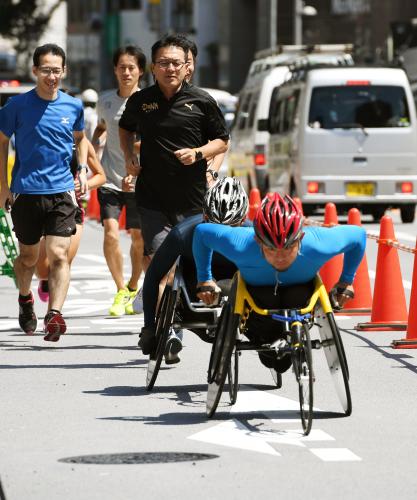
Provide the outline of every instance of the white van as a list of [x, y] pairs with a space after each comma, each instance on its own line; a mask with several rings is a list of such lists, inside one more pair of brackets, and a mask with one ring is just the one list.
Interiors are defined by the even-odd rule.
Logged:
[[257, 53], [256, 58], [252, 63], [245, 83], [239, 95], [239, 100], [235, 118], [231, 133], [231, 142], [228, 155], [229, 174], [238, 176], [248, 191], [253, 187], [257, 187], [263, 195], [268, 189], [268, 152], [269, 134], [267, 123], [273, 89], [283, 83], [290, 77], [289, 66], [306, 60], [311, 64], [354, 64], [350, 52], [353, 46], [344, 44], [336, 45], [296, 46], [280, 46], [272, 50], [268, 49]]
[[267, 119], [272, 91], [275, 86], [283, 83], [288, 72], [288, 66], [279, 66], [253, 75], [242, 90], [239, 97], [239, 102], [231, 133], [231, 142], [228, 155], [228, 166], [230, 175], [238, 176], [249, 193], [250, 187], [258, 187], [263, 194], [267, 188], [265, 182], [267, 167], [267, 148], [269, 133], [263, 123]]
[[339, 211], [345, 211], [352, 207], [357, 207], [379, 219], [387, 208], [400, 207], [402, 222], [414, 221], [417, 198], [417, 133], [416, 114], [413, 97], [407, 77], [403, 70], [395, 68], [357, 67], [334, 68], [306, 69], [294, 72], [290, 81], [274, 90], [268, 123], [270, 134], [270, 161], [268, 174], [270, 190], [300, 196], [306, 216], [329, 202], [335, 203]]

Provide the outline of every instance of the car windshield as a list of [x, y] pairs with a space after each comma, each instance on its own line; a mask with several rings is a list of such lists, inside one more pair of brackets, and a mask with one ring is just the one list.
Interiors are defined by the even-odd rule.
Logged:
[[405, 93], [403, 87], [398, 86], [368, 85], [346, 85], [341, 86], [315, 87], [312, 92], [308, 121], [309, 127], [326, 129], [343, 128], [371, 128], [406, 127], [410, 126], [410, 116]]

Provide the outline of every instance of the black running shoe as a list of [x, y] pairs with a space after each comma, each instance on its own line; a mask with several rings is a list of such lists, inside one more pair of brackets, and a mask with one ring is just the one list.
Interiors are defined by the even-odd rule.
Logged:
[[28, 335], [33, 335], [36, 330], [37, 326], [37, 319], [36, 315], [34, 311], [34, 300], [32, 292], [30, 294], [30, 298], [25, 300], [18, 300], [19, 306], [19, 324], [22, 330]]
[[154, 329], [151, 327], [147, 327], [143, 326], [139, 335], [139, 340], [138, 345], [142, 350], [143, 355], [149, 355], [152, 351], [154, 349], [156, 338]]

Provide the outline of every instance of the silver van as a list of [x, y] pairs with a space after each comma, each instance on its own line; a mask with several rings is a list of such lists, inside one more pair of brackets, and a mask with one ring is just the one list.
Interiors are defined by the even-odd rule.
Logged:
[[387, 208], [400, 208], [402, 222], [413, 222], [417, 200], [417, 134], [416, 113], [412, 94], [406, 74], [402, 69], [367, 67], [330, 67], [295, 71], [287, 83], [274, 89], [268, 122], [270, 134], [268, 179], [271, 191], [286, 192], [300, 197], [306, 216], [329, 202], [335, 203], [339, 211], [345, 211], [352, 207], [357, 207], [378, 220]]

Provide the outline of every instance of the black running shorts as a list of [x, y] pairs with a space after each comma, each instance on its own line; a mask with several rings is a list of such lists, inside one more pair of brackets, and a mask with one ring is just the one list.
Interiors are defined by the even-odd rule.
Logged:
[[126, 192], [102, 187], [97, 190], [99, 205], [100, 203], [100, 211], [101, 221], [108, 219], [114, 219], [118, 220], [123, 207], [126, 206], [126, 229], [141, 229], [141, 221], [136, 204], [135, 192]]
[[26, 245], [33, 245], [39, 242], [41, 237], [45, 235], [68, 237], [76, 233], [76, 225], [75, 218], [78, 207], [75, 197], [74, 191], [62, 192], [64, 193], [34, 195], [32, 194], [15, 194], [11, 212], [13, 224], [13, 229], [19, 242]]

